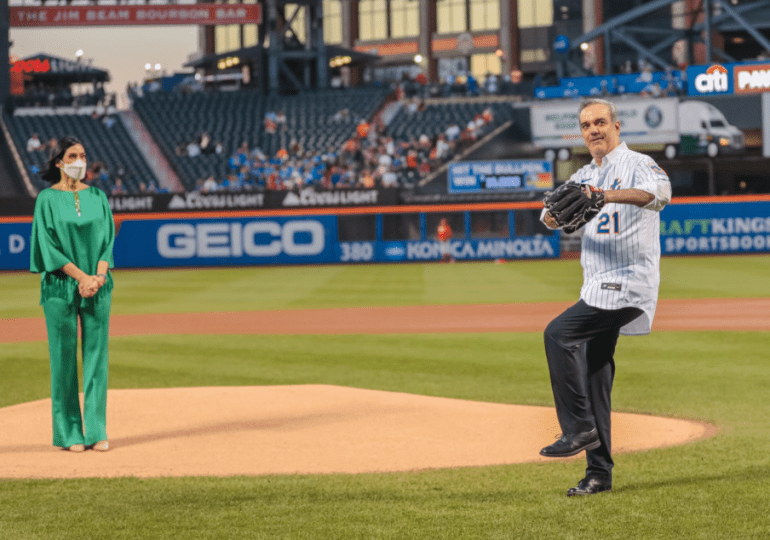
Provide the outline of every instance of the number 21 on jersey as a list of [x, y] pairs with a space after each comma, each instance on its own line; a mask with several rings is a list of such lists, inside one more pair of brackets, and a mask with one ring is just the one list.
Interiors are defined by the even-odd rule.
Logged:
[[608, 234], [612, 233], [617, 234], [619, 233], [619, 214], [617, 211], [611, 214], [601, 214], [598, 218], [597, 233], [602, 234]]

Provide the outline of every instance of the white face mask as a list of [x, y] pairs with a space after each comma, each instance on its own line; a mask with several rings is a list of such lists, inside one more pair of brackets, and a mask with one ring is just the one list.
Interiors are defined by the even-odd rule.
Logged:
[[62, 169], [68, 177], [77, 180], [81, 180], [85, 177], [86, 173], [86, 163], [82, 160], [79, 159], [74, 162], [63, 165]]

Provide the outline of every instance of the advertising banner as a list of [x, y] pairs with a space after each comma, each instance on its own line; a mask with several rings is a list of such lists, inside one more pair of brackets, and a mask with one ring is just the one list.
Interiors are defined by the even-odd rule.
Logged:
[[379, 205], [393, 205], [398, 204], [398, 188], [318, 190], [310, 187], [297, 191], [277, 191], [267, 192], [267, 208], [294, 208], [327, 207], [372, 206]]
[[[114, 247], [114, 259], [117, 268], [191, 267], [389, 262], [436, 261], [441, 259], [441, 243], [433, 240], [339, 242], [338, 237], [338, 222], [336, 214], [258, 217], [173, 219], [126, 219], [121, 222]], [[663, 255], [770, 253], [770, 200], [724, 203], [684, 203], [668, 205], [661, 213], [660, 240]], [[456, 238], [450, 241], [450, 253], [455, 260], [474, 260], [556, 258], [560, 256], [558, 234], [481, 239]], [[31, 222], [0, 222], [0, 270], [25, 270], [29, 268]]]
[[770, 202], [739, 202], [741, 203], [668, 205], [661, 213], [661, 248], [663, 254], [705, 254], [764, 252], [770, 252]]
[[770, 90], [770, 62], [747, 62], [689, 66], [687, 69], [688, 95], [700, 96], [705, 95], [734, 95], [766, 92]]
[[328, 263], [337, 261], [336, 216], [320, 216], [308, 217], [292, 216], [290, 217], [210, 219], [152, 220], [127, 220], [122, 223], [114, 247], [115, 265], [121, 267], [157, 267], [246, 265]]
[[114, 214], [125, 213], [158, 212], [209, 211], [222, 210], [242, 210], [266, 208], [264, 193], [211, 193], [189, 192], [191, 193], [167, 194], [123, 195], [108, 196], [109, 203]]
[[468, 193], [552, 189], [553, 183], [552, 162], [539, 160], [503, 160], [498, 161], [460, 162], [450, 164], [448, 171], [448, 193]]
[[262, 19], [261, 4], [167, 4], [165, 5], [121, 5], [117, 6], [103, 5], [81, 6], [10, 6], [10, 27], [82, 26], [129, 25], [208, 25], [261, 23]]
[[[678, 98], [657, 98], [614, 101], [618, 109], [618, 118], [621, 123], [621, 133], [623, 140], [629, 144], [668, 143], [679, 142], [677, 111]], [[532, 138], [533, 144], [540, 148], [565, 148], [584, 145], [579, 124], [579, 103], [575, 101], [554, 103], [538, 103], [531, 106], [530, 111]]]
[[[515, 259], [540, 258], [559, 258], [559, 236], [555, 234], [547, 237], [543, 236], [508, 238], [480, 240], [450, 240], [450, 255], [456, 260]], [[424, 241], [388, 242], [379, 243], [378, 260], [385, 261], [422, 261], [441, 260], [442, 256], [439, 241], [424, 240]]]
[[31, 223], [0, 223], [0, 270], [9, 269], [20, 270], [29, 269], [30, 257], [29, 241], [31, 234]]
[[[115, 264], [119, 267], [239, 266], [244, 265], [419, 261], [441, 260], [440, 243], [434, 240], [394, 242], [337, 242], [337, 216], [328, 216], [219, 219], [125, 221], [120, 227], [114, 250]], [[480, 240], [455, 240], [450, 243], [452, 256], [457, 260], [498, 259], [553, 258], [559, 255], [559, 235], [529, 237]]]
[[114, 213], [202, 211], [243, 210], [293, 208], [369, 206], [378, 205], [398, 205], [398, 190], [394, 188], [319, 190], [312, 188], [306, 188], [298, 191], [234, 192], [212, 192], [206, 193], [196, 192], [171, 194], [121, 195], [107, 197]]

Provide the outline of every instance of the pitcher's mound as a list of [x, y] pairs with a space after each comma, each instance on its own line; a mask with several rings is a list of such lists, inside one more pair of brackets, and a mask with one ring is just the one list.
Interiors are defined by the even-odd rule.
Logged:
[[[15, 478], [211, 476], [317, 473], [361, 473], [520, 463], [547, 460], [538, 455], [540, 448], [553, 442], [559, 431], [554, 409], [480, 402], [324, 385], [293, 386], [180, 388], [145, 390], [109, 390], [108, 427], [111, 451], [74, 453], [51, 447], [50, 399], [0, 409], [3, 439], [0, 443], [0, 478]], [[616, 453], [684, 443], [708, 435], [712, 427], [692, 421], [621, 413], [613, 414], [613, 438]]]

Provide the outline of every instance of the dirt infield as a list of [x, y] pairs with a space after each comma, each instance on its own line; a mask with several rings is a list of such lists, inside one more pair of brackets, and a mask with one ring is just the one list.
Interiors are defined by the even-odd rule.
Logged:
[[[527, 303], [523, 304], [498, 304], [435, 306], [383, 307], [284, 310], [239, 312], [197, 313], [118, 315], [111, 316], [110, 336], [150, 334], [328, 334], [493, 332], [541, 332], [550, 321], [571, 303]], [[736, 299], [663, 300], [659, 302], [653, 329], [658, 331], [723, 330], [770, 331], [770, 298]], [[42, 318], [0, 319], [0, 342], [45, 341], [46, 337], [45, 322]]]
[[[50, 447], [50, 399], [0, 409], [0, 425], [4, 426], [4, 436], [0, 446], [0, 477], [29, 478], [217, 476], [313, 473], [354, 473], [399, 471], [544, 461], [537, 451], [553, 441], [559, 430], [553, 409], [489, 403], [324, 385], [303, 385], [297, 386], [180, 388], [157, 390], [112, 390], [109, 394], [108, 423], [113, 449], [106, 453], [90, 451], [79, 455]], [[683, 443], [709, 435], [709, 426], [684, 420], [620, 413], [613, 415], [615, 450], [622, 452]]]
[[[50, 447], [50, 399], [0, 409], [4, 437], [0, 445], [0, 478], [47, 478], [136, 476], [141, 477], [211, 475], [215, 476], [307, 473], [347, 473], [396, 471], [541, 461], [538, 449], [553, 441], [559, 430], [553, 409], [477, 402], [321, 385], [235, 388], [183, 388], [156, 390], [110, 390], [108, 420], [112, 451], [73, 454]], [[191, 313], [148, 315], [113, 315], [111, 322], [111, 336], [147, 334], [282, 334], [504, 332], [539, 331], [569, 303], [544, 303], [386, 308], [346, 308], [322, 310], [287, 310], [228, 313]], [[660, 301], [654, 330], [770, 330], [770, 299]], [[613, 415], [613, 436], [615, 452], [634, 451], [688, 442], [714, 434], [714, 427], [693, 421], [618, 413]], [[44, 341], [46, 337], [43, 318], [0, 319], [0, 342]]]

